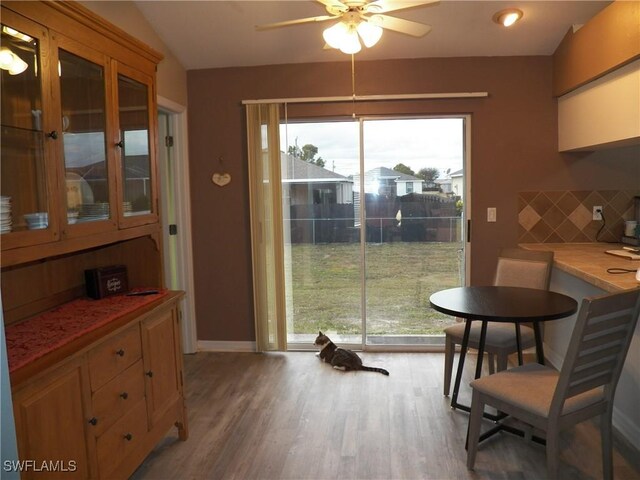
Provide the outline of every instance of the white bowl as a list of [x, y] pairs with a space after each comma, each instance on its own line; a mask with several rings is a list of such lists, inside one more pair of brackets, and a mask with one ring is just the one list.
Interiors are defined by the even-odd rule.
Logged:
[[27, 223], [28, 229], [40, 229], [48, 227], [48, 212], [36, 212], [34, 213], [26, 214], [23, 216]]
[[68, 211], [67, 214], [67, 223], [71, 225], [71, 224], [75, 224], [78, 221], [79, 213], [78, 211]]

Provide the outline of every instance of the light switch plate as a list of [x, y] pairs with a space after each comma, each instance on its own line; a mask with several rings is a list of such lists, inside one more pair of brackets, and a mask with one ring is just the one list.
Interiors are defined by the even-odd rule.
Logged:
[[487, 222], [496, 222], [497, 220], [497, 209], [494, 207], [490, 207], [488, 208], [487, 209]]

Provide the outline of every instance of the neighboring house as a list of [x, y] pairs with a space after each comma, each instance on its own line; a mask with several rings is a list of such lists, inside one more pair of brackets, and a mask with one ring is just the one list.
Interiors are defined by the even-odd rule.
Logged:
[[[403, 196], [410, 193], [418, 192], [422, 192], [423, 180], [414, 176], [405, 174], [385, 167], [378, 167], [366, 172], [364, 176], [365, 188], [365, 193], [381, 195], [388, 195]], [[354, 191], [359, 193], [359, 180], [356, 176], [354, 179]]]
[[451, 194], [452, 192], [452, 179], [449, 175], [445, 178], [439, 179], [439, 178], [434, 180], [434, 182], [439, 188], [442, 193], [447, 194]]
[[454, 195], [459, 196], [462, 201], [464, 201], [464, 171], [465, 170], [461, 169], [454, 172], [450, 173], [451, 181], [451, 190]]
[[294, 157], [288, 154], [281, 153], [281, 174], [283, 186], [283, 195], [289, 198], [289, 205], [332, 204], [353, 204], [353, 181], [346, 177], [319, 166]]

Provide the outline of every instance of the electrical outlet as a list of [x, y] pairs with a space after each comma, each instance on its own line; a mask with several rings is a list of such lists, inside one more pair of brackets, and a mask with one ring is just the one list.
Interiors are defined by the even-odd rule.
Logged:
[[593, 210], [592, 219], [596, 221], [601, 221], [602, 219], [602, 206], [593, 206]]
[[496, 222], [497, 220], [497, 212], [495, 207], [490, 207], [488, 208], [487, 209], [487, 222]]

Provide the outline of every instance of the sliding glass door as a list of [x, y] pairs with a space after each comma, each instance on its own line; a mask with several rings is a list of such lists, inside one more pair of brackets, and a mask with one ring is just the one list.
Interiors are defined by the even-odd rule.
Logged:
[[451, 319], [434, 311], [429, 307], [429, 296], [437, 290], [464, 285], [464, 244], [462, 236], [462, 185], [455, 192], [453, 186], [454, 178], [464, 177], [464, 118], [413, 118], [409, 119], [366, 119], [362, 121], [364, 166], [362, 173], [366, 240], [363, 244], [365, 313], [364, 320], [366, 345], [430, 345], [443, 343], [442, 331]]
[[354, 177], [359, 177], [359, 123], [352, 121], [338, 122], [283, 124], [280, 131], [281, 151], [281, 171], [283, 198], [283, 226], [285, 233], [285, 267], [287, 338], [289, 345], [311, 345], [320, 330], [331, 333], [336, 342], [359, 345], [362, 341], [362, 297], [361, 284], [362, 268], [359, 213], [354, 202]]
[[447, 118], [361, 119], [356, 121], [281, 123], [280, 135], [284, 265], [287, 343], [290, 349], [311, 345], [319, 329], [328, 334], [338, 343], [354, 347], [425, 346], [442, 343], [442, 330], [451, 319], [430, 309], [427, 299], [436, 290], [465, 284], [463, 227], [464, 217], [465, 117]]

